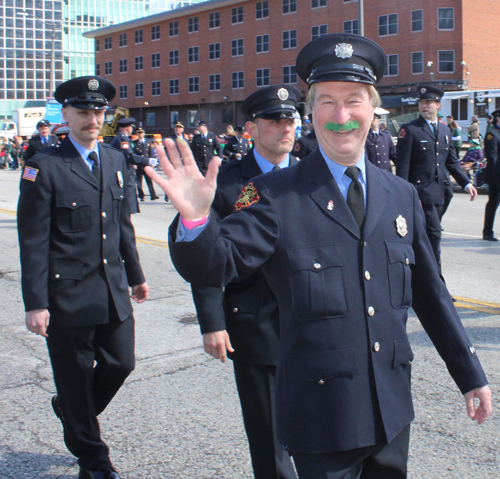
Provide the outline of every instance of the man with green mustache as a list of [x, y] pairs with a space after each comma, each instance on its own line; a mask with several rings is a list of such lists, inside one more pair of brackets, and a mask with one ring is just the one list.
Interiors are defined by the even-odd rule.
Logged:
[[[168, 181], [148, 171], [171, 198], [180, 215], [170, 227], [170, 253], [178, 272], [189, 282], [219, 287], [244, 278], [260, 267], [277, 300], [280, 320], [280, 351], [276, 380], [276, 416], [280, 445], [292, 455], [300, 479], [406, 479], [410, 424], [414, 417], [410, 381], [413, 355], [405, 328], [411, 303], [465, 398], [468, 416], [482, 424], [491, 412], [491, 392], [476, 353], [460, 321], [445, 285], [440, 279], [432, 249], [425, 232], [425, 219], [416, 190], [407, 182], [364, 161], [365, 140], [380, 98], [374, 86], [384, 75], [386, 57], [380, 46], [363, 36], [348, 34], [331, 34], [312, 41], [300, 51], [296, 65], [298, 76], [310, 86], [308, 96], [319, 146], [296, 166], [254, 178], [243, 188], [233, 213], [218, 223], [210, 212], [219, 161], [213, 159], [203, 180], [186, 146], [166, 142], [168, 156], [158, 151]], [[480, 398], [477, 410], [473, 398]]]

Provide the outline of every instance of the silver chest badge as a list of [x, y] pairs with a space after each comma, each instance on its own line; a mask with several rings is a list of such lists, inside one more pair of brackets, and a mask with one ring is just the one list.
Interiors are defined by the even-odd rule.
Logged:
[[408, 232], [406, 220], [400, 214], [396, 220], [395, 220], [397, 231], [398, 234], [402, 237], [406, 236]]
[[121, 171], [117, 171], [117, 176], [118, 184], [120, 188], [123, 188], [124, 183], [123, 176], [122, 172]]
[[343, 43], [338, 43], [335, 48], [335, 52], [336, 56], [343, 59], [350, 58], [353, 54], [353, 48], [351, 44]]

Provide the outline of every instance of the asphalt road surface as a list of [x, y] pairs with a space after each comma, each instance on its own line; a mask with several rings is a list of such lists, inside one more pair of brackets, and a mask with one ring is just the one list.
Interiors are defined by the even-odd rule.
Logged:
[[[141, 259], [151, 291], [150, 301], [135, 307], [137, 342], [137, 367], [100, 419], [103, 437], [111, 448], [111, 457], [124, 479], [216, 479], [245, 479], [253, 477], [230, 360], [225, 365], [204, 354], [189, 287], [172, 267], [166, 242], [168, 226], [176, 211], [162, 199], [152, 202], [148, 197], [141, 205], [142, 213], [133, 216]], [[78, 476], [75, 458], [65, 449], [60, 423], [51, 410], [50, 399], [55, 391], [44, 340], [25, 330], [20, 285], [20, 273], [15, 214], [20, 173], [0, 170], [0, 281], [2, 300], [0, 358], [0, 478], [25, 478], [70, 479]], [[408, 478], [500, 478], [500, 422], [496, 411], [486, 424], [479, 426], [469, 420], [465, 412], [464, 401], [415, 316], [411, 314], [408, 325], [410, 340], [414, 349], [413, 388], [416, 416], [412, 429]], [[443, 270], [451, 293], [458, 299], [457, 308], [486, 370], [496, 401], [499, 397], [500, 363], [500, 302], [497, 275], [499, 264], [500, 243], [491, 243], [480, 240], [486, 195], [471, 203], [466, 194], [456, 194], [443, 223]]]

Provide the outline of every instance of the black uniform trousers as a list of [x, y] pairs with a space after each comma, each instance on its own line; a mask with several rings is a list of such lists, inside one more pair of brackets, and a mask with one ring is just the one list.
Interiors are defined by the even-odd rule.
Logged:
[[351, 450], [327, 454], [292, 454], [297, 470], [300, 479], [407, 479], [407, 467], [410, 432], [410, 425], [408, 425], [388, 444], [377, 445]]
[[268, 365], [250, 364], [233, 359], [235, 377], [242, 410], [246, 433], [248, 438], [255, 479], [296, 479], [296, 475], [288, 453], [281, 446], [277, 439], [276, 430], [275, 403], [275, 387], [276, 365]]
[[79, 465], [86, 470], [98, 470], [111, 467], [108, 447], [101, 438], [97, 417], [107, 406], [135, 366], [134, 345], [135, 347], [134, 319], [132, 315], [124, 321], [120, 321], [113, 305], [110, 309], [110, 322], [102, 325], [78, 327], [55, 327], [49, 325], [47, 343], [53, 371], [54, 379], [66, 428], [65, 442], [68, 448], [79, 460]]
[[443, 205], [425, 204], [421, 204], [425, 215], [426, 225], [426, 233], [430, 241], [438, 266], [440, 275], [444, 282], [441, 267], [441, 248], [440, 248], [442, 232], [441, 231], [441, 218], [443, 214]]
[[143, 167], [138, 166], [137, 171], [136, 169], [137, 183], [138, 195], [141, 200], [144, 199], [145, 195], [143, 189], [143, 178], [145, 179], [150, 195], [151, 199], [152, 199], [157, 197], [152, 180], [150, 179], [148, 175], [144, 173]]
[[497, 186], [496, 182], [492, 178], [488, 183], [488, 201], [485, 207], [485, 217], [483, 231], [483, 236], [493, 236], [494, 233], [493, 228], [495, 217], [496, 211], [500, 203], [500, 193]]

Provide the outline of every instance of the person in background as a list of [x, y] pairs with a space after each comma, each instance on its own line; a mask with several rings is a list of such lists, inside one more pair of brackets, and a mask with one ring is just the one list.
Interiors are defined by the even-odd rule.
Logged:
[[500, 108], [492, 112], [493, 119], [492, 122], [492, 127], [487, 133], [485, 138], [484, 155], [487, 161], [485, 172], [485, 181], [488, 185], [488, 201], [485, 208], [485, 215], [483, 231], [483, 240], [497, 242], [498, 240], [494, 233], [494, 224], [496, 212], [500, 202], [500, 147], [500, 126], [498, 122], [500, 115]]
[[395, 163], [396, 157], [396, 149], [393, 143], [390, 133], [386, 130], [381, 130], [379, 127], [381, 117], [380, 114], [375, 111], [370, 130], [369, 130], [366, 141], [365, 153], [368, 160], [373, 164], [379, 168], [392, 173], [392, 162]]
[[462, 138], [461, 129], [457, 122], [453, 120], [449, 123], [449, 127], [452, 133], [451, 135], [452, 145], [454, 147], [456, 154], [457, 158], [460, 159], [460, 149], [462, 145]]
[[467, 127], [468, 137], [469, 141], [473, 139], [477, 139], [481, 140], [482, 137], [480, 133], [480, 129], [479, 122], [478, 118], [474, 115], [471, 118], [471, 124]]
[[28, 143], [28, 147], [25, 152], [23, 158], [25, 162], [31, 158], [38, 153], [51, 146], [55, 146], [59, 145], [59, 140], [55, 135], [51, 135], [50, 124], [47, 120], [42, 120], [37, 123], [37, 127], [38, 133], [32, 136]]
[[214, 156], [221, 156], [222, 152], [222, 148], [217, 137], [214, 133], [208, 131], [208, 126], [207, 122], [200, 120], [198, 123], [199, 131], [200, 133], [194, 136], [191, 145], [191, 149], [196, 160], [198, 166], [202, 174], [205, 174], [209, 163]]
[[178, 138], [184, 139], [184, 126], [181, 122], [177, 122], [174, 126], [174, 134], [170, 137], [174, 140]]
[[231, 160], [241, 160], [249, 151], [251, 147], [249, 140], [244, 136], [246, 131], [244, 126], [237, 126], [235, 130], [236, 131], [235, 135], [229, 138], [226, 143], [223, 152], [223, 156]]
[[[137, 131], [138, 139], [133, 141], [134, 151], [137, 155], [148, 158], [153, 158], [155, 154], [153, 148], [151, 141], [145, 137], [145, 132], [141, 127]], [[140, 201], [144, 201], [145, 195], [142, 186], [142, 181], [144, 176], [149, 190], [151, 200], [155, 200], [159, 198], [156, 194], [152, 180], [146, 175], [144, 175], [144, 165], [137, 165], [136, 176], [137, 174], [137, 184], [138, 194]]]

